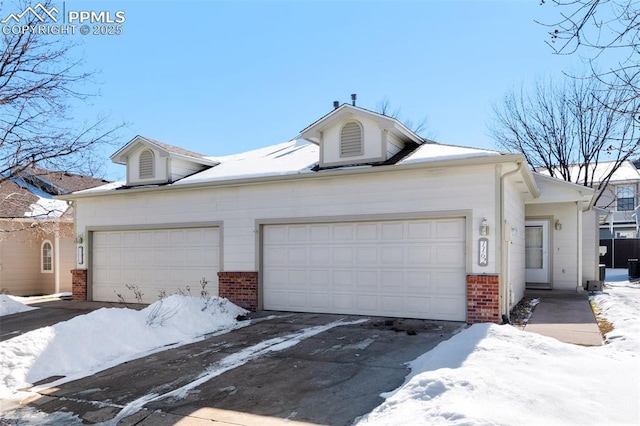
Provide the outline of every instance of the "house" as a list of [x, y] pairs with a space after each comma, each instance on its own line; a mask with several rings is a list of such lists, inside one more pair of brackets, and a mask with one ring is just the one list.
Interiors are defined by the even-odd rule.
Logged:
[[295, 140], [235, 155], [214, 158], [187, 151], [138, 135], [113, 155], [112, 160], [127, 167], [127, 180], [59, 197], [74, 203], [80, 256], [73, 272], [73, 298], [115, 302], [128, 285], [137, 285], [147, 303], [155, 301], [162, 290], [170, 294], [186, 287], [196, 288], [202, 279], [208, 281], [210, 291], [249, 309], [354, 314], [476, 322], [497, 322], [522, 298], [526, 285], [575, 291], [597, 276], [597, 216], [591, 208], [594, 190], [532, 172], [521, 155], [437, 143], [421, 138], [396, 120], [346, 103], [305, 128]]
[[[637, 162], [624, 161], [616, 171], [612, 174], [608, 184], [603, 191], [595, 205], [602, 209], [600, 231], [600, 244], [606, 252], [600, 257], [600, 262], [608, 267], [628, 268], [628, 259], [640, 257], [640, 229], [638, 225], [637, 212], [640, 205], [638, 198], [640, 194], [640, 171], [637, 167]], [[598, 165], [595, 176], [598, 181], [611, 172], [612, 162], [606, 162]]]
[[[638, 201], [640, 194], [640, 171], [632, 161], [624, 161], [616, 171], [612, 174], [608, 184], [595, 205], [609, 212], [605, 221], [600, 225], [600, 239], [623, 238], [639, 238], [640, 234], [634, 216], [636, 207], [640, 205]], [[599, 164], [596, 170], [594, 184], [598, 184], [603, 178], [609, 174], [614, 162], [604, 162]]]
[[4, 293], [22, 296], [40, 294], [47, 294], [71, 291], [71, 275], [69, 271], [75, 267], [75, 249], [73, 229], [73, 210], [65, 201], [52, 199], [54, 196], [105, 184], [104, 180], [62, 172], [54, 172], [31, 167], [21, 171], [8, 178], [0, 179], [0, 290]]

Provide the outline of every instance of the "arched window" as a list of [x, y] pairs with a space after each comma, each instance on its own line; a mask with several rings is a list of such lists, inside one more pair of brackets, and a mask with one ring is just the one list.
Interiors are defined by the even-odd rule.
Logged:
[[362, 127], [360, 123], [356, 121], [352, 121], [345, 124], [342, 129], [340, 135], [340, 157], [348, 157], [359, 156], [363, 154], [363, 136]]
[[155, 163], [154, 154], [150, 149], [146, 149], [140, 154], [139, 163], [139, 179], [145, 179], [154, 178], [154, 167]]
[[41, 273], [53, 273], [53, 246], [49, 240], [44, 240], [41, 246]]

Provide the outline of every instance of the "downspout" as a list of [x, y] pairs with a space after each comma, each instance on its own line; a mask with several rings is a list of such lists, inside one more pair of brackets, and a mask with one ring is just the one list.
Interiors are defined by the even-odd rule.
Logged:
[[582, 201], [577, 201], [576, 203], [577, 219], [576, 221], [577, 227], [577, 284], [576, 291], [579, 292], [583, 289], [582, 281], [583, 277], [582, 264], [583, 266], [583, 243], [582, 245], [583, 237], [582, 226], [583, 212]]
[[509, 317], [509, 302], [511, 294], [510, 274], [509, 273], [510, 269], [508, 264], [509, 260], [510, 243], [507, 239], [505, 227], [505, 217], [504, 182], [506, 178], [521, 171], [523, 162], [518, 160], [516, 169], [505, 173], [500, 178], [500, 209], [499, 216], [500, 230], [501, 246], [503, 247], [501, 251], [501, 257], [502, 263], [500, 268], [501, 270], [501, 276], [504, 277], [504, 296], [502, 309], [500, 314]]
[[59, 233], [56, 231], [54, 242], [54, 254], [53, 259], [54, 257], [54, 278], [55, 282], [54, 287], [54, 293], [60, 293], [60, 240]]

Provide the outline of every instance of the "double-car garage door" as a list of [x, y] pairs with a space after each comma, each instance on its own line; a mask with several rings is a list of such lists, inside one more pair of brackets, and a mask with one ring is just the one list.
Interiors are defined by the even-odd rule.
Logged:
[[93, 233], [92, 278], [92, 299], [98, 301], [119, 301], [117, 294], [121, 294], [127, 302], [135, 302], [135, 296], [125, 285], [136, 285], [143, 293], [143, 302], [148, 303], [156, 302], [161, 291], [172, 294], [189, 286], [193, 295], [198, 296], [201, 290], [199, 283], [203, 278], [209, 281], [207, 289], [211, 295], [218, 295], [218, 283], [217, 276], [220, 260], [220, 233], [218, 227], [200, 228], [158, 229], [143, 230], [103, 231]]
[[465, 261], [465, 220], [461, 218], [443, 219], [303, 224], [264, 225], [263, 260], [264, 309], [349, 314], [356, 314], [450, 320], [466, 320]]
[[[465, 262], [465, 218], [447, 218], [443, 219], [402, 220], [264, 225], [262, 237], [261, 296], [264, 310], [373, 315], [462, 321], [466, 319]], [[218, 294], [217, 273], [220, 268], [220, 230], [216, 227], [109, 231], [93, 232], [92, 279], [92, 300], [117, 301], [120, 293], [129, 301], [134, 301], [132, 292], [125, 288], [125, 284], [136, 285], [143, 290], [145, 303], [155, 302], [162, 290], [170, 294], [189, 285], [194, 295], [199, 295], [198, 283], [203, 277], [211, 281], [208, 288], [211, 294]]]

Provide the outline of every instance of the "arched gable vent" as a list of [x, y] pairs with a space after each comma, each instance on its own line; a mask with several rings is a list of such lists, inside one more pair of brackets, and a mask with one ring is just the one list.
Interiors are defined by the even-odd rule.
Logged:
[[154, 167], [155, 163], [154, 154], [151, 150], [147, 149], [140, 154], [139, 163], [139, 179], [148, 179], [154, 177]]
[[363, 133], [361, 124], [356, 121], [352, 121], [345, 124], [342, 129], [340, 135], [340, 157], [350, 157], [363, 155]]

